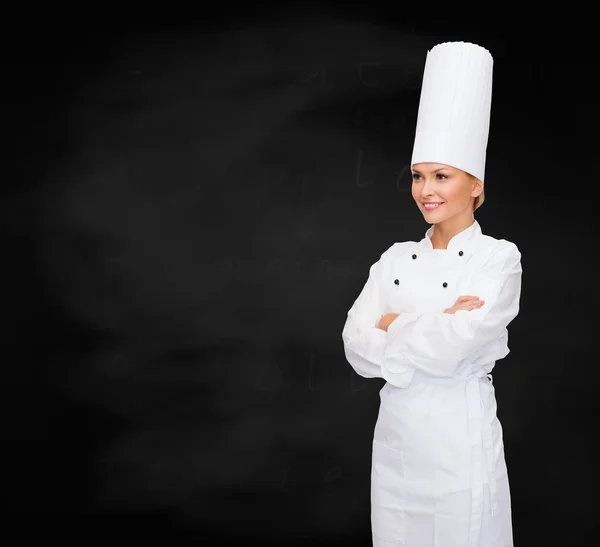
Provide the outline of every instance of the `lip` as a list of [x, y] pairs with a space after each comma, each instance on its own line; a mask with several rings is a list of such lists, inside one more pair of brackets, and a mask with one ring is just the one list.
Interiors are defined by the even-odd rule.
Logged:
[[[422, 203], [424, 210], [429, 211], [437, 210], [440, 206], [444, 204], [446, 202], [422, 202]], [[437, 206], [432, 208], [426, 207], [424, 206], [430, 204], [434, 204], [434, 203], [438, 204]]]

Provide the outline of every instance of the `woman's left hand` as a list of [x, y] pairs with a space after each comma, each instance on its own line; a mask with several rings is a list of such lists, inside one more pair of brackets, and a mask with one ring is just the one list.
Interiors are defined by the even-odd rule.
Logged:
[[376, 326], [376, 328], [378, 328], [387, 332], [387, 330], [389, 326], [400, 314], [394, 313], [389, 313], [382, 316], [382, 317]]

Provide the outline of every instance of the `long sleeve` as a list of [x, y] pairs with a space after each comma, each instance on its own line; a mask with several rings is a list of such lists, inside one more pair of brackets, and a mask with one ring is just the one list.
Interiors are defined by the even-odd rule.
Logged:
[[502, 336], [507, 326], [518, 315], [521, 286], [521, 255], [515, 244], [509, 243], [493, 254], [482, 267], [475, 271], [466, 284], [466, 294], [477, 296], [486, 302], [479, 310], [458, 310], [455, 314], [439, 313], [405, 313], [397, 317], [388, 328], [382, 368], [382, 377], [392, 384], [405, 385], [410, 381], [411, 371], [417, 369], [433, 376], [448, 377], [455, 374], [459, 365], [467, 359], [473, 358], [485, 346]]
[[342, 333], [345, 355], [348, 362], [360, 376], [367, 378], [382, 377], [381, 365], [382, 365], [387, 338], [387, 332], [375, 327], [382, 315], [381, 298], [378, 283], [380, 267], [388, 250], [383, 253], [378, 261], [371, 266], [368, 278], [361, 292], [348, 312], [346, 321]]

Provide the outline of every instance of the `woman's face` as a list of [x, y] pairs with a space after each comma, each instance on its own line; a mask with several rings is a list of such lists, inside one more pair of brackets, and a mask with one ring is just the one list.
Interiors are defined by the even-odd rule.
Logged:
[[[421, 163], [413, 165], [412, 171], [412, 195], [428, 223], [433, 224], [441, 222], [456, 215], [465, 214], [472, 215], [474, 198], [480, 194], [483, 189], [481, 181], [465, 172], [447, 165], [436, 163]], [[425, 206], [430, 203], [431, 207]]]

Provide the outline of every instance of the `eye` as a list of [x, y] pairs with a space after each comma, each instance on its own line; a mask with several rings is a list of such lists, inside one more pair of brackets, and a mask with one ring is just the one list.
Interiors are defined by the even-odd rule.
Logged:
[[448, 177], [446, 175], [439, 173], [436, 175], [439, 179], [440, 177], [443, 181], [443, 179], [447, 179]]
[[412, 179], [414, 180], [418, 180], [420, 177], [420, 175], [416, 173], [412, 173]]

